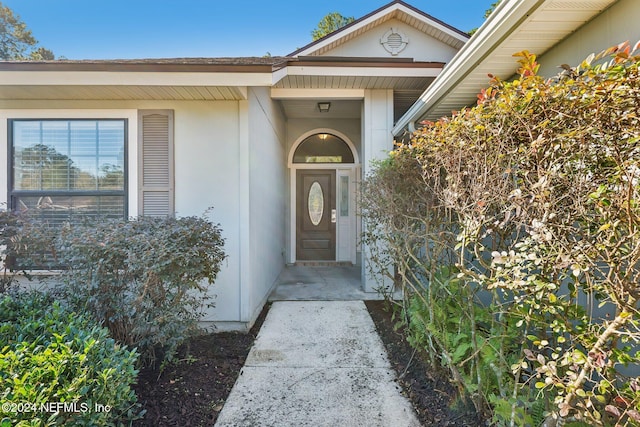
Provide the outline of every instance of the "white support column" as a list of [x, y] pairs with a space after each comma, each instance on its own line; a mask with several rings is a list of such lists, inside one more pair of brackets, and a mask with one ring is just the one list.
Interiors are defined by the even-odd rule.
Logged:
[[[393, 147], [393, 137], [391, 131], [393, 124], [393, 90], [366, 90], [365, 94], [362, 118], [363, 128], [363, 144], [362, 177], [365, 178], [372, 170], [372, 161], [386, 158]], [[383, 287], [390, 289], [393, 284], [390, 278], [371, 274], [368, 267], [368, 259], [372, 249], [363, 243], [362, 248], [362, 280], [365, 292], [374, 292], [378, 288]]]

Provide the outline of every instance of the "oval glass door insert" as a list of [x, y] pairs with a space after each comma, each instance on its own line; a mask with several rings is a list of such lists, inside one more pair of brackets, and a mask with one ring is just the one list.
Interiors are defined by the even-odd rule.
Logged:
[[322, 219], [324, 208], [324, 197], [322, 189], [320, 184], [316, 181], [311, 184], [308, 196], [308, 210], [309, 216], [311, 221], [314, 226], [318, 226]]

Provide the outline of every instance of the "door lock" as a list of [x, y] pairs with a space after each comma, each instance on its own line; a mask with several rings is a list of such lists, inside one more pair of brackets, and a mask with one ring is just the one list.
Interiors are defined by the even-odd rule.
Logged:
[[337, 221], [337, 216], [336, 209], [332, 209], [331, 212], [331, 221], [332, 223], [336, 223]]

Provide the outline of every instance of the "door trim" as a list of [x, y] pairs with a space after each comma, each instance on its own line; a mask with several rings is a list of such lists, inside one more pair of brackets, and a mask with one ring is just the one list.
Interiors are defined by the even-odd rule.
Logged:
[[[289, 192], [290, 196], [289, 207], [289, 222], [288, 263], [293, 264], [297, 262], [296, 246], [297, 238], [296, 226], [297, 216], [297, 169], [327, 169], [336, 171], [336, 177], [343, 175], [348, 175], [349, 177], [352, 206], [350, 210], [350, 217], [352, 241], [348, 256], [338, 256], [338, 248], [336, 248], [336, 258], [337, 262], [350, 262], [355, 265], [356, 261], [357, 240], [356, 207], [355, 199], [356, 189], [356, 183], [360, 169], [359, 156], [354, 144], [345, 134], [330, 128], [317, 128], [304, 133], [298, 137], [289, 150], [288, 159], [288, 165], [290, 178]], [[347, 143], [353, 154], [354, 158], [354, 163], [325, 164], [315, 164], [293, 163], [293, 155], [298, 146], [308, 137], [318, 133], [330, 133], [340, 138]], [[336, 229], [336, 246], [340, 240], [340, 230]], [[335, 178], [336, 194], [339, 194], [337, 186], [340, 180]]]

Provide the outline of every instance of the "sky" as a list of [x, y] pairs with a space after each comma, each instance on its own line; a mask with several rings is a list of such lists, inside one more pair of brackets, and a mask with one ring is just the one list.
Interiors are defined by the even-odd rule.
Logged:
[[[333, 11], [358, 19], [392, 0], [265, 0], [261, 1], [253, 0], [0, 0], [22, 19], [42, 46], [52, 50], [56, 56], [68, 59], [115, 59], [205, 57], [281, 56], [286, 55], [311, 42], [311, 32], [325, 15]], [[484, 20], [484, 13], [495, 0], [406, 0], [409, 4], [452, 26], [464, 31], [479, 27]]]

